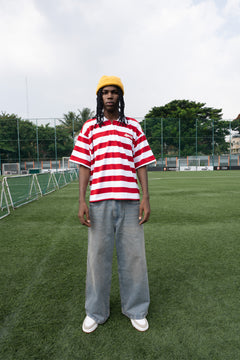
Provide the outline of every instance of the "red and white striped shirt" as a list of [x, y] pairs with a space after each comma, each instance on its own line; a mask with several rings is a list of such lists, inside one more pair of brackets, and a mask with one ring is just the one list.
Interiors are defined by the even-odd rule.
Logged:
[[91, 170], [90, 179], [90, 202], [114, 199], [117, 200], [139, 200], [140, 196], [137, 180], [136, 169], [156, 161], [140, 125], [137, 120], [127, 117], [127, 124], [125, 125], [115, 119], [113, 122], [105, 118], [102, 127], [97, 124], [96, 119], [91, 119], [85, 122], [79, 135], [69, 160], [89, 168]]

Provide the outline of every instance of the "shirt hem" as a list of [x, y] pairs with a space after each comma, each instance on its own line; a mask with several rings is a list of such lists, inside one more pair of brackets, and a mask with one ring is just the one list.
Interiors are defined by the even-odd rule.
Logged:
[[135, 168], [135, 170], [136, 170], [142, 167], [150, 164], [156, 161], [155, 159], [153, 160], [152, 160], [146, 163], [142, 164]]
[[89, 166], [84, 163], [69, 159], [69, 161], [75, 163], [79, 165], [81, 165], [88, 168], [89, 169], [91, 169], [91, 166]]
[[127, 200], [132, 201], [140, 201], [140, 198], [136, 199], [135, 197], [135, 199], [129, 198], [107, 198], [107, 199], [91, 200], [89, 200], [89, 203], [93, 203], [102, 201], [115, 200], [126, 201], [124, 200], [129, 201]]

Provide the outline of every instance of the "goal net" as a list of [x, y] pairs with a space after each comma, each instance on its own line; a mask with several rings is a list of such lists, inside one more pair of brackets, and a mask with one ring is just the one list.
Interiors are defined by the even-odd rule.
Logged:
[[178, 166], [178, 170], [181, 171], [194, 171], [198, 170], [198, 167], [200, 167], [200, 159], [198, 158], [189, 158], [191, 159], [185, 158], [179, 158], [177, 162]]
[[177, 163], [177, 167], [179, 171], [204, 171], [213, 170], [213, 166], [207, 165], [205, 160], [200, 161], [202, 160], [199, 158], [185, 158], [181, 159], [178, 159]]
[[70, 161], [69, 162], [70, 157], [62, 157], [62, 168], [63, 170], [67, 169], [71, 169], [78, 168], [78, 165], [77, 164]]
[[5, 175], [16, 175], [20, 174], [20, 172], [19, 163], [3, 163], [2, 166], [2, 174]]
[[16, 208], [22, 205], [30, 202], [36, 199], [40, 196], [42, 195], [42, 194], [36, 174], [32, 174], [34, 175], [27, 175], [17, 176], [5, 177], [3, 181], [4, 181], [10, 201], [12, 208]]
[[10, 213], [8, 202], [8, 200], [6, 194], [4, 185], [4, 181], [2, 179], [0, 182], [0, 219], [4, 218], [6, 216]]

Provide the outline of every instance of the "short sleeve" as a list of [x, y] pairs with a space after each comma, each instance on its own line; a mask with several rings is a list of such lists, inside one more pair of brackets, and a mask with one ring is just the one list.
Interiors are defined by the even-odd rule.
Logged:
[[134, 159], [135, 169], [137, 169], [141, 167], [149, 164], [153, 162], [155, 162], [155, 158], [152, 152], [145, 135], [142, 130], [140, 124], [137, 132], [137, 136], [134, 142]]
[[72, 162], [91, 168], [91, 163], [90, 150], [89, 139], [87, 135], [86, 134], [86, 128], [84, 125], [78, 137], [73, 150], [71, 156], [69, 160]]

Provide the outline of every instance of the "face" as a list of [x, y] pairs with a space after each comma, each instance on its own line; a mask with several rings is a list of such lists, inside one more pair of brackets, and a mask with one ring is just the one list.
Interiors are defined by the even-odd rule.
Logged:
[[107, 86], [103, 88], [102, 93], [103, 102], [104, 108], [107, 112], [113, 113], [118, 111], [119, 98], [118, 89], [116, 86]]

